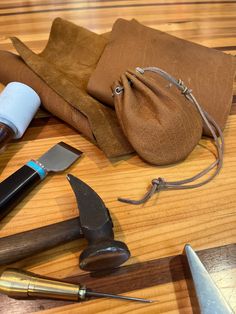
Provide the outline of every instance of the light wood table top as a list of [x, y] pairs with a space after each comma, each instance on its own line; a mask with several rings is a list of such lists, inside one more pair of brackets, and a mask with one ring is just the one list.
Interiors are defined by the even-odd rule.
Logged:
[[[114, 273], [100, 278], [94, 278], [78, 268], [78, 257], [85, 244], [85, 240], [78, 240], [10, 265], [43, 275], [74, 282], [82, 282], [97, 290], [153, 299], [158, 302], [147, 304], [108, 300], [93, 300], [78, 304], [59, 301], [18, 301], [1, 296], [0, 313], [27, 313], [39, 311], [49, 313], [198, 313], [196, 299], [189, 275], [181, 255], [185, 244], [189, 242], [199, 255], [230, 305], [236, 310], [236, 249], [234, 244], [236, 236], [236, 87], [235, 85], [233, 104], [225, 131], [225, 154], [223, 170], [212, 182], [198, 189], [187, 191], [167, 191], [155, 196], [144, 205], [139, 206], [124, 204], [117, 201], [117, 196], [140, 198], [153, 178], [162, 176], [170, 180], [181, 179], [195, 174], [215, 159], [212, 153], [213, 145], [204, 138], [184, 162], [168, 167], [156, 167], [146, 164], [136, 155], [110, 160], [96, 147], [70, 127], [41, 109], [22, 140], [9, 144], [7, 150], [0, 155], [0, 179], [2, 180], [15, 171], [32, 157], [37, 158], [53, 145], [62, 140], [84, 151], [84, 157], [68, 170], [91, 186], [104, 200], [112, 215], [116, 239], [127, 242], [132, 254], [130, 260], [121, 268]], [[117, 17], [128, 19], [135, 18], [144, 24], [161, 30], [182, 38], [235, 55], [236, 51], [236, 1], [203, 1], [188, 0], [176, 1], [172, 0], [160, 1], [107, 0], [96, 1], [70, 0], [36, 1], [2, 0], [0, 4], [0, 49], [15, 52], [8, 37], [16, 35], [37, 53], [43, 49], [47, 40], [52, 20], [58, 16], [88, 28], [99, 33], [109, 31]], [[2, 237], [68, 219], [78, 215], [74, 196], [65, 177], [66, 173], [50, 175], [27, 196], [0, 224], [0, 237]]]

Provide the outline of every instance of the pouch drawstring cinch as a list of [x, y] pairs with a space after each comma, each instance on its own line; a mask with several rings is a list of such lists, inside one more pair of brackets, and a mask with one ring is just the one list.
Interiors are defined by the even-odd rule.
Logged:
[[[167, 181], [163, 178], [159, 177], [152, 180], [152, 185], [146, 194], [139, 200], [133, 200], [126, 198], [118, 198], [119, 201], [136, 205], [145, 203], [148, 200], [157, 192], [164, 190], [171, 190], [190, 189], [199, 187], [211, 181], [220, 171], [222, 167], [223, 162], [224, 146], [224, 139], [223, 134], [219, 126], [214, 120], [200, 105], [192, 93], [192, 90], [186, 87], [182, 80], [177, 80], [169, 74], [161, 69], [154, 67], [147, 67], [143, 68], [137, 67], [136, 71], [143, 75], [147, 71], [153, 72], [158, 74], [165, 79], [172, 85], [176, 86], [187, 99], [195, 106], [199, 113], [205, 125], [209, 130], [212, 135], [217, 151], [217, 157], [215, 161], [205, 169], [201, 171], [195, 175], [187, 179], [176, 181]], [[206, 179], [199, 183], [191, 184], [193, 182], [199, 179], [211, 171], [211, 170], [216, 167], [215, 172]], [[118, 95], [124, 91], [124, 86], [117, 86], [113, 92]], [[220, 139], [219, 141], [218, 136]]]

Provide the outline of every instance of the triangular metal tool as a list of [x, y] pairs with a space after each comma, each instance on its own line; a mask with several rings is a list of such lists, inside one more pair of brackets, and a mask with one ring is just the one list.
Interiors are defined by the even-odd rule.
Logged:
[[232, 314], [234, 313], [225, 300], [219, 290], [215, 284], [207, 271], [194, 251], [188, 243], [185, 247], [185, 251], [192, 276], [200, 308], [202, 314]]

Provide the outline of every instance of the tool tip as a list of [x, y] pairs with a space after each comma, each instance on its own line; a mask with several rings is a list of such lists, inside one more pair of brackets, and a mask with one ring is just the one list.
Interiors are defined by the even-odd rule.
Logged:
[[74, 179], [78, 179], [76, 177], [71, 174], [67, 174], [66, 177], [69, 182], [73, 180]]
[[185, 252], [187, 252], [191, 250], [192, 250], [192, 249], [191, 245], [187, 243], [184, 248]]
[[157, 301], [153, 300], [140, 298], [132, 298], [133, 301], [136, 301], [144, 303], [153, 303]]
[[188, 242], [186, 245], [185, 243], [184, 250], [185, 254], [188, 256], [190, 254], [194, 253], [194, 251], [190, 244]]

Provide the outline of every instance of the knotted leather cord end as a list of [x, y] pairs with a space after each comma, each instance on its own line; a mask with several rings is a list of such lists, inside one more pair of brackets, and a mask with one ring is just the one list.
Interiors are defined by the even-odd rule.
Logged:
[[135, 70], [141, 74], [144, 74], [145, 71], [143, 71], [145, 70], [139, 67], [135, 67], [137, 68]]
[[157, 178], [159, 179], [154, 179], [151, 181], [152, 185], [146, 194], [139, 200], [133, 200], [125, 198], [118, 198], [118, 201], [125, 203], [136, 205], [139, 205], [144, 203], [148, 200], [156, 193], [165, 188], [166, 183], [165, 182], [163, 178]]
[[181, 91], [181, 93], [185, 96], [186, 96], [192, 93], [192, 90], [187, 87], [181, 79], [178, 80], [179, 87], [178, 87]]

